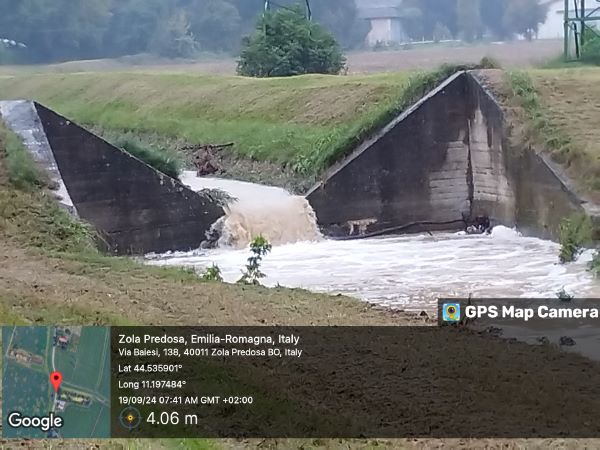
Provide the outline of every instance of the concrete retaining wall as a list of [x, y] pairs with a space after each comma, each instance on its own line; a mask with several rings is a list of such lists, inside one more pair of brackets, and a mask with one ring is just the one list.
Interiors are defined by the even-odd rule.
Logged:
[[[208, 198], [192, 191], [179, 182], [156, 170], [124, 151], [110, 144], [67, 119], [37, 103], [30, 103], [35, 111], [52, 154], [60, 181], [64, 185], [79, 216], [94, 226], [105, 241], [110, 250], [116, 254], [142, 254], [151, 252], [184, 251], [199, 248], [207, 230], [223, 213], [222, 208]], [[32, 153], [37, 162], [48, 170], [55, 170], [47, 165], [47, 159]], [[3, 117], [11, 126], [11, 119]]]
[[308, 193], [308, 199], [315, 211], [321, 228], [326, 235], [337, 237], [357, 237], [397, 232], [462, 229], [479, 216], [489, 217], [493, 225], [517, 226], [524, 233], [556, 239], [560, 221], [565, 217], [582, 210], [582, 202], [567, 186], [564, 180], [545, 160], [531, 149], [512, 149], [508, 143], [503, 109], [472, 72], [461, 72], [451, 77], [407, 111], [394, 120], [380, 132], [357, 148], [355, 152], [327, 173], [323, 180]]
[[470, 214], [468, 175], [468, 132], [465, 103], [459, 100], [465, 96], [466, 83], [463, 74], [458, 74], [448, 80], [407, 112], [401, 115], [370, 140], [361, 145], [351, 156], [329, 172], [325, 180], [309, 192], [308, 199], [317, 215], [319, 224], [327, 234], [337, 236], [353, 236], [385, 231], [397, 227], [402, 227], [403, 231], [413, 231], [423, 228], [463, 228], [463, 216]]

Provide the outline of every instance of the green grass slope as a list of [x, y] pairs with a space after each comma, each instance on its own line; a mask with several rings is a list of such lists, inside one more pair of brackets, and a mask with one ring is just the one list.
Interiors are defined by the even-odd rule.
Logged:
[[519, 105], [523, 108], [525, 115], [527, 137], [536, 147], [549, 152], [555, 161], [563, 166], [581, 189], [588, 192], [597, 200], [600, 189], [600, 107], [600, 68], [574, 66], [561, 69], [541, 69], [524, 72], [508, 73], [508, 83]]
[[411, 104], [455, 70], [447, 67], [434, 72], [406, 74], [402, 73], [356, 76], [325, 76], [317, 75], [270, 79], [253, 79], [240, 77], [158, 73], [89, 73], [0, 76], [0, 99], [32, 98], [85, 125], [97, 127], [111, 133], [129, 132], [155, 135], [188, 143], [235, 143], [234, 151], [241, 156], [282, 165], [300, 174], [315, 175], [349, 152], [355, 145]]

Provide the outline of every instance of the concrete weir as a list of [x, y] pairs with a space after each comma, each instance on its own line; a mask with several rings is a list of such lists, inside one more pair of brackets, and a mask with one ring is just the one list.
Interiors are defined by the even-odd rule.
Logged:
[[21, 137], [34, 159], [49, 175], [58, 188], [59, 201], [71, 211], [95, 227], [109, 251], [122, 255], [172, 251], [185, 251], [197, 248], [205, 238], [205, 233], [216, 220], [224, 214], [223, 209], [208, 197], [192, 191], [178, 181], [158, 171], [126, 152], [112, 145], [95, 135], [38, 103], [23, 100], [0, 102], [0, 113], [4, 122]]
[[532, 149], [518, 149], [510, 146], [503, 109], [472, 72], [464, 71], [453, 75], [371, 138], [359, 145], [351, 155], [332, 168], [319, 183], [310, 190], [307, 197], [317, 216], [319, 225], [325, 234], [334, 237], [363, 237], [389, 233], [406, 233], [430, 230], [460, 230], [479, 216], [489, 217], [493, 225], [517, 226], [523, 233], [546, 238], [556, 238], [559, 223], [562, 218], [583, 210], [583, 202], [569, 188], [568, 181], [557, 168]]

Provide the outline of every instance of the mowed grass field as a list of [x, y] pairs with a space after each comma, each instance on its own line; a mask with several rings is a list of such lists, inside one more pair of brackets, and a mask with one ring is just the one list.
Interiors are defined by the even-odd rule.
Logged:
[[110, 346], [109, 333], [108, 329], [100, 327], [83, 327], [76, 351], [71, 351], [71, 349], [62, 350], [57, 347], [56, 354], [56, 368], [62, 373], [65, 384], [77, 386], [92, 392], [94, 392], [103, 397], [108, 399], [110, 393], [107, 387], [109, 383], [106, 379], [110, 378], [110, 372], [105, 372], [106, 366], [106, 361], [110, 356]]
[[109, 407], [96, 402], [94, 402], [89, 408], [85, 408], [70, 404], [61, 415], [68, 425], [67, 429], [63, 431], [62, 435], [66, 438], [79, 438], [83, 439], [98, 438], [104, 438], [110, 435], [110, 411]]
[[[3, 417], [7, 416], [9, 412], [16, 410], [21, 411], [25, 414], [31, 416], [35, 415], [42, 416], [47, 414], [50, 406], [50, 391], [51, 387], [48, 381], [48, 373], [28, 368], [16, 363], [15, 360], [5, 359], [5, 364], [3, 368], [3, 392], [4, 396], [2, 399], [3, 413]], [[3, 435], [7, 438], [12, 438], [24, 435], [42, 438], [46, 437], [46, 433], [39, 430], [27, 429], [21, 428], [17, 429], [11, 428], [6, 428]]]
[[494, 88], [507, 111], [514, 144], [526, 148], [530, 146], [549, 155], [554, 161], [562, 166], [577, 191], [596, 203], [600, 202], [600, 129], [597, 125], [600, 115], [600, 67], [562, 64], [562, 68], [533, 69], [526, 71], [510, 71], [502, 73], [498, 71], [488, 71], [483, 76]]
[[295, 165], [298, 170], [323, 168], [343, 143], [365, 130], [374, 128], [385, 114], [398, 107], [410, 78], [410, 73], [399, 73], [353, 76], [321, 76], [317, 75], [274, 79], [255, 79], [239, 77], [160, 73], [114, 72], [4, 76], [0, 77], [0, 99], [30, 98], [40, 102], [79, 123], [113, 132], [132, 132], [140, 134], [151, 134], [188, 143], [235, 143], [234, 151], [242, 156], [283, 165]]
[[535, 70], [529, 72], [539, 93], [542, 105], [552, 124], [556, 126], [560, 134], [567, 137], [573, 152], [581, 154], [573, 164], [580, 166], [578, 171], [596, 179], [589, 181], [595, 190], [600, 190], [600, 180], [598, 176], [600, 172], [600, 68], [573, 68], [569, 69]]
[[13, 339], [11, 345], [11, 347], [25, 350], [31, 353], [39, 355], [45, 358], [47, 350], [48, 336], [48, 327], [35, 327], [31, 328], [27, 327], [15, 327]]

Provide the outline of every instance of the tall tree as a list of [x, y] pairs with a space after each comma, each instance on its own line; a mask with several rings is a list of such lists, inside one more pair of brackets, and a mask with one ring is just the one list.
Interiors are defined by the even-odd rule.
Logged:
[[31, 61], [45, 61], [66, 59], [76, 57], [95, 57], [101, 53], [102, 42], [110, 17], [111, 0], [21, 0], [17, 2], [10, 0], [0, 0], [0, 28], [3, 34], [8, 36], [12, 39], [25, 43], [28, 47], [26, 53]]
[[434, 30], [443, 26], [447, 28], [452, 36], [458, 35], [457, 24], [457, 0], [405, 0], [402, 5], [405, 11], [417, 11], [417, 13], [411, 12], [407, 14], [406, 27], [410, 37], [417, 40], [424, 39], [433, 39], [434, 35]]
[[485, 1], [481, 2], [480, 9], [481, 19], [484, 26], [495, 38], [500, 39], [510, 38], [512, 34], [511, 29], [507, 29], [502, 19], [504, 15], [508, 2], [508, 0], [497, 0], [493, 1]]
[[159, 30], [161, 22], [172, 17], [175, 6], [174, 0], [121, 0], [115, 2], [108, 31], [105, 38], [105, 51], [108, 56], [130, 55], [149, 51], [149, 44], [153, 41], [153, 37]]
[[160, 22], [149, 44], [149, 50], [161, 56], [170, 57], [189, 57], [194, 56], [198, 45], [190, 29], [190, 23], [185, 9], [176, 9], [171, 15], [168, 20]]
[[538, 0], [508, 0], [502, 21], [504, 27], [514, 33], [522, 35], [530, 41], [537, 34], [540, 24], [544, 23], [547, 17], [549, 7], [548, 3], [541, 4]]
[[467, 41], [470, 42], [481, 37], [483, 32], [483, 28], [481, 16], [481, 9], [480, 0], [458, 0], [456, 5], [457, 11], [457, 26], [462, 38]]
[[[358, 11], [354, 0], [311, 0], [310, 3], [312, 14], [312, 19], [322, 25], [334, 34], [336, 39], [343, 48], [350, 48], [362, 44], [369, 31], [369, 24], [365, 21], [358, 18]], [[273, 10], [291, 8], [297, 5], [301, 5], [304, 10], [305, 6], [305, 0], [278, 0], [273, 2]], [[265, 5], [263, 0], [260, 5]], [[255, 0], [249, 0], [251, 3]]]
[[201, 49], [213, 51], [223, 50], [228, 51], [236, 50], [239, 46], [241, 35], [241, 18], [235, 5], [225, 0], [194, 0], [189, 7], [191, 23], [191, 31], [195, 37], [199, 44]]

